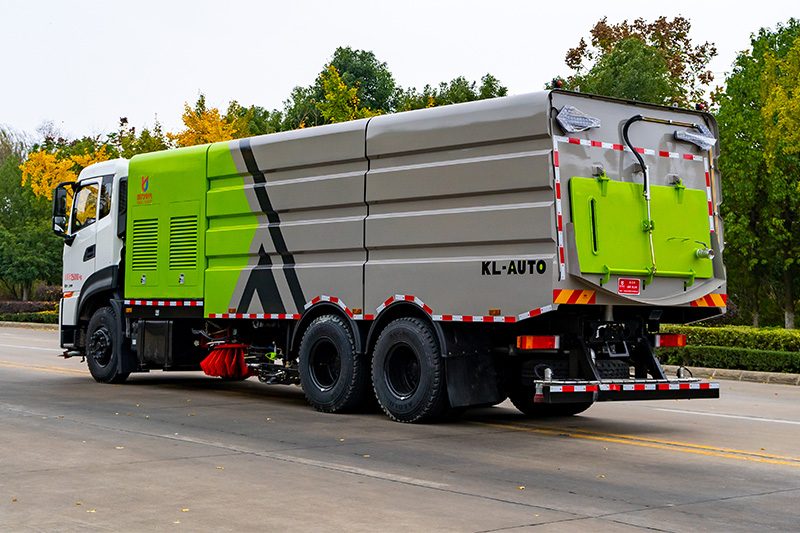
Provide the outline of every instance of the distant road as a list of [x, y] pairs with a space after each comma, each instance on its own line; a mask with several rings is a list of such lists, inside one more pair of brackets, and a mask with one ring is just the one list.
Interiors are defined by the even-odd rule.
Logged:
[[333, 415], [318, 413], [308, 406], [299, 387], [265, 386], [252, 379], [234, 384], [194, 373], [157, 373], [133, 375], [124, 386], [95, 384], [80, 359], [60, 360], [57, 332], [0, 328], [0, 531], [448, 531], [469, 532], [492, 531], [797, 531], [800, 526], [800, 387], [721, 381], [721, 400], [602, 403], [575, 417], [537, 421], [523, 418], [510, 404], [468, 412], [457, 422], [434, 425], [408, 425], [391, 422], [383, 414]]

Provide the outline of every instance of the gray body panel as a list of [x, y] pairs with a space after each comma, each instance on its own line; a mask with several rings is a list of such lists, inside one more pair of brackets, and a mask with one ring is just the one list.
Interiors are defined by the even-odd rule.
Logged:
[[[349, 309], [361, 309], [369, 317], [396, 295], [413, 296], [428, 306], [435, 318], [503, 316], [515, 320], [554, 309], [554, 290], [596, 290], [596, 304], [689, 306], [690, 302], [714, 291], [724, 293], [724, 271], [720, 257], [714, 260], [714, 275], [685, 289], [683, 279], [656, 277], [643, 294], [623, 297], [615, 292], [617, 275], [601, 287], [599, 275], [583, 275], [577, 262], [567, 191], [572, 176], [592, 177], [592, 165], [600, 165], [616, 180], [641, 183], [631, 152], [570, 142], [566, 138], [622, 145], [621, 125], [637, 113], [693, 123], [704, 119], [701, 114], [562, 92], [537, 93], [408, 112], [230, 142], [236, 168], [244, 177], [249, 207], [260, 219], [250, 250], [250, 266], [243, 271], [229, 305], [240, 313], [303, 313], [303, 304], [321, 295], [339, 298]], [[689, 189], [706, 190], [704, 165], [692, 159], [645, 156], [655, 185], [668, 185], [669, 176], [678, 175]], [[661, 152], [701, 153], [696, 147], [673, 140], [674, 127], [639, 123], [631, 129], [635, 145]], [[602, 120], [601, 128], [570, 135], [562, 133], [553, 117], [566, 103]], [[248, 279], [261, 268], [272, 270], [280, 297], [279, 303], [247, 296]], [[721, 221], [714, 217], [717, 240], [711, 246], [721, 253]]]

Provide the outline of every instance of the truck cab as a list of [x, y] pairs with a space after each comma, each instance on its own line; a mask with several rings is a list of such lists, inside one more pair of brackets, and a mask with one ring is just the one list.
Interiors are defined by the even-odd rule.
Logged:
[[63, 296], [61, 300], [59, 322], [62, 347], [72, 352], [83, 351], [86, 341], [85, 334], [90, 318], [98, 308], [108, 305], [109, 301], [122, 296], [122, 275], [124, 271], [121, 267], [123, 259], [127, 188], [128, 160], [117, 159], [92, 165], [82, 170], [77, 181], [59, 184], [53, 194], [53, 231], [64, 239], [63, 262]]

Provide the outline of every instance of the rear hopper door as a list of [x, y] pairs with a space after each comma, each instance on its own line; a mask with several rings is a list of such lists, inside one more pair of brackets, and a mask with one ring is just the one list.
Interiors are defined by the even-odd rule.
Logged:
[[[683, 110], [643, 106], [556, 93], [553, 106], [559, 113], [569, 106], [583, 113], [582, 120], [593, 123], [570, 132], [559, 121], [554, 121], [557, 174], [570, 206], [565, 210], [564, 241], [568, 250], [567, 269], [571, 274], [620, 295], [635, 295], [637, 300], [676, 298], [687, 301], [689, 288], [698, 289], [697, 281], [714, 279], [713, 249], [719, 249], [715, 241], [709, 161], [712, 150], [676, 138], [676, 132], [696, 131], [704, 119], [698, 114]], [[622, 290], [629, 280], [637, 288], [633, 293]], [[646, 295], [638, 291], [655, 287]], [[624, 131], [628, 131], [629, 144], [624, 139]], [[648, 185], [645, 195], [645, 167]]]

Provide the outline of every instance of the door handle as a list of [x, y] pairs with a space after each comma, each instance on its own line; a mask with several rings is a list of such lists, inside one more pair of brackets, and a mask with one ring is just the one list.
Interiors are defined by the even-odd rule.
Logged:
[[96, 246], [97, 245], [93, 244], [86, 248], [83, 259], [84, 262], [88, 261], [95, 258], [95, 252]]

